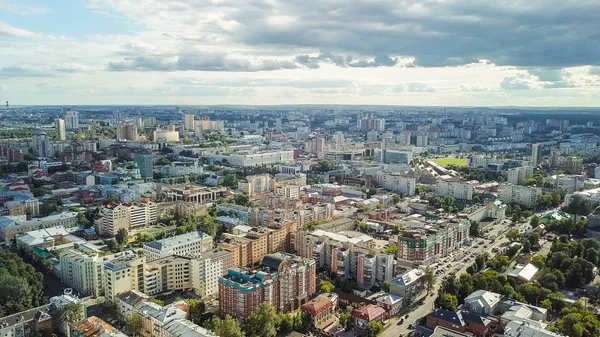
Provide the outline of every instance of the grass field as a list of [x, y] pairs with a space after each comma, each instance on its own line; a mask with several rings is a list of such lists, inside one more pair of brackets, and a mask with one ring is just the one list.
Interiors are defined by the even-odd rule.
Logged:
[[431, 160], [441, 166], [445, 167], [449, 165], [466, 166], [467, 166], [468, 162], [468, 160], [467, 159], [455, 158], [440, 158]]

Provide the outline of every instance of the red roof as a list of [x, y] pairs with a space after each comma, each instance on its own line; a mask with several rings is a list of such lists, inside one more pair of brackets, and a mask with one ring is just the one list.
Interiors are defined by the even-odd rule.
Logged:
[[356, 309], [352, 311], [351, 315], [354, 317], [360, 318], [369, 321], [373, 321], [375, 320], [386, 313], [385, 309], [376, 305], [370, 304], [360, 309]]

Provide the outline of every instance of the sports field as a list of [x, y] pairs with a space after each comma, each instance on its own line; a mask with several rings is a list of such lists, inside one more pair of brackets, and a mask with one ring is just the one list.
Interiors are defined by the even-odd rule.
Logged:
[[449, 165], [466, 166], [468, 165], [468, 161], [467, 159], [455, 158], [439, 158], [431, 160], [441, 166], [445, 167]]

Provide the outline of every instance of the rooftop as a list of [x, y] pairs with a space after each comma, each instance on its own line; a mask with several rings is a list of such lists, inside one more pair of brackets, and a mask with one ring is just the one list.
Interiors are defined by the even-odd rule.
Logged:
[[155, 249], [160, 250], [164, 250], [168, 249], [192, 242], [204, 240], [211, 237], [206, 234], [199, 231], [195, 231], [193, 232], [187, 233], [168, 238], [163, 239], [146, 243], [143, 245]]

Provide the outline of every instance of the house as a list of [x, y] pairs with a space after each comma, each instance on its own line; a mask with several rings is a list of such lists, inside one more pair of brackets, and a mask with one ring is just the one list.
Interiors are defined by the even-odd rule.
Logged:
[[514, 321], [525, 322], [531, 325], [537, 325], [543, 327], [547, 326], [545, 324], [547, 313], [547, 309], [531, 305], [510, 300], [502, 302], [499, 306], [498, 309], [501, 314], [500, 321], [501, 326], [507, 326], [509, 323]]
[[338, 300], [338, 295], [334, 293], [330, 293], [326, 294], [321, 294], [315, 298], [301, 306], [302, 313], [309, 315], [314, 326], [318, 329], [324, 329], [336, 321], [336, 312]]
[[378, 305], [386, 310], [390, 316], [394, 316], [399, 312], [402, 307], [402, 297], [396, 295], [390, 294], [386, 294], [376, 299]]
[[422, 270], [418, 269], [413, 269], [392, 280], [390, 284], [390, 293], [394, 295], [402, 297], [405, 305], [411, 303], [414, 297], [420, 293], [423, 289], [424, 283], [422, 280], [424, 274]]
[[515, 278], [523, 282], [530, 282], [534, 277], [537, 273], [539, 269], [530, 263], [526, 265], [517, 265], [507, 276]]
[[453, 331], [464, 333], [466, 332], [470, 332], [477, 336], [486, 336], [495, 326], [494, 322], [490, 319], [483, 316], [465, 311], [461, 311], [455, 312], [442, 309], [439, 309], [427, 315], [426, 326], [431, 329], [435, 329], [437, 326], [441, 326]]
[[487, 315], [492, 315], [496, 312], [501, 300], [503, 296], [499, 294], [483, 290], [477, 290], [465, 298], [463, 308], [469, 312]]
[[354, 309], [351, 313], [353, 320], [354, 324], [354, 328], [361, 332], [365, 331], [368, 323], [373, 322], [378, 322], [384, 325], [384, 321], [388, 316], [384, 309], [376, 305], [371, 304], [363, 307], [359, 309]]

